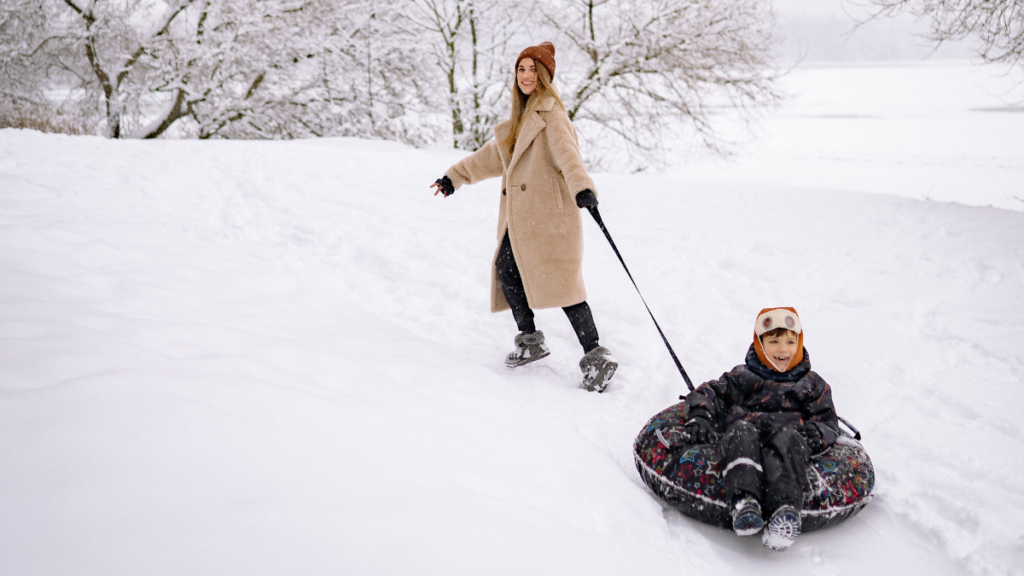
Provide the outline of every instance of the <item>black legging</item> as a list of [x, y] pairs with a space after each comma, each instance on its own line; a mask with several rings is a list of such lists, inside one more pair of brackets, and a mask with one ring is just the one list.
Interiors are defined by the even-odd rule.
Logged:
[[[529, 307], [520, 273], [513, 254], [508, 233], [506, 232], [501, 244], [495, 265], [504, 295], [511, 308], [516, 323], [520, 331], [527, 334], [535, 332], [534, 313]], [[577, 304], [562, 308], [569, 320], [586, 354], [599, 346], [599, 337], [590, 306], [584, 301]]]

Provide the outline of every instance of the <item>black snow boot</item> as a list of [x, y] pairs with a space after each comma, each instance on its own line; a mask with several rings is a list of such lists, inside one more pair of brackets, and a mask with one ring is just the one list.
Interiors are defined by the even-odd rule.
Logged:
[[793, 505], [782, 505], [774, 512], [764, 531], [762, 539], [763, 546], [771, 550], [781, 552], [787, 550], [795, 541], [801, 532], [801, 525], [800, 512]]
[[527, 364], [543, 358], [551, 353], [546, 345], [543, 332], [539, 330], [528, 334], [522, 333], [515, 336], [515, 350], [511, 353], [507, 355], [505, 362], [507, 367], [513, 368]]
[[607, 348], [599, 346], [584, 355], [580, 361], [580, 367], [583, 374], [583, 380], [580, 388], [590, 391], [603, 392], [609, 384], [617, 369], [618, 365]]
[[739, 536], [750, 536], [756, 534], [761, 531], [764, 526], [761, 507], [759, 502], [753, 497], [748, 495], [737, 499], [732, 512], [733, 530]]

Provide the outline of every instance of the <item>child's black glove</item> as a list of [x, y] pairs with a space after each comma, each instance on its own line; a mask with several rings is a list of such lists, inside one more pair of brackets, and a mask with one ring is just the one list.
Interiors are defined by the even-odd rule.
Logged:
[[586, 189], [576, 194], [576, 202], [579, 208], [592, 207], [598, 206], [598, 200], [595, 194], [590, 189]]
[[690, 438], [692, 443], [702, 444], [716, 442], [718, 439], [718, 434], [715, 430], [711, 422], [705, 418], [697, 417], [693, 417], [684, 425], [684, 430]]
[[821, 435], [820, 431], [816, 425], [812, 423], [807, 423], [797, 428], [797, 432], [804, 438], [812, 454], [816, 454], [825, 450], [826, 448], [825, 442]]

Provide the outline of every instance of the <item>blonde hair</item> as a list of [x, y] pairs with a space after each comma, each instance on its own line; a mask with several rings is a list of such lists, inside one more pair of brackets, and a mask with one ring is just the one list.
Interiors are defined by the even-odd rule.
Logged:
[[[565, 106], [552, 82], [550, 72], [540, 61], [534, 60], [536, 67], [538, 82], [533, 92], [528, 96], [519, 89], [516, 71], [513, 71], [512, 86], [512, 103], [510, 120], [511, 124], [509, 133], [502, 143], [511, 151], [516, 143], [523, 123], [528, 116], [537, 111], [542, 101], [549, 96], [553, 97], [560, 107], [565, 111]], [[515, 67], [518, 68], [518, 61]]]

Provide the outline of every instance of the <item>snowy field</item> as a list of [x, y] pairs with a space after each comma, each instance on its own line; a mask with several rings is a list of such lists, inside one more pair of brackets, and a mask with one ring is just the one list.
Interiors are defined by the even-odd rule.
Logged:
[[[966, 61], [941, 61], [808, 66], [793, 73], [782, 84], [790, 97], [774, 116], [766, 118], [756, 129], [754, 142], [738, 149], [737, 157], [726, 161], [709, 158], [683, 163], [677, 174], [710, 182], [733, 182], [755, 187], [771, 185], [818, 190], [881, 193], [916, 198], [1024, 210], [1024, 71], [992, 66], [978, 66]], [[750, 140], [746, 134], [732, 134], [739, 141]]]
[[860, 428], [877, 473], [876, 498], [860, 515], [837, 527], [805, 535], [784, 555], [682, 516], [655, 500], [634, 469], [630, 444], [647, 419], [686, 391], [631, 285], [594, 223], [586, 220], [586, 283], [602, 339], [623, 366], [603, 396], [577, 390], [579, 348], [561, 311], [537, 314], [554, 354], [511, 373], [501, 364], [515, 334], [511, 316], [488, 313], [488, 266], [494, 247], [497, 181], [465, 188], [449, 199], [431, 197], [428, 187], [459, 154], [350, 139], [279, 142], [113, 141], [3, 129], [0, 136], [0, 575], [28, 575], [602, 574], [1010, 574], [1024, 564], [1024, 423], [1024, 203], [1014, 203], [1024, 180], [1024, 113], [974, 111], [1002, 106], [976, 69], [956, 66], [803, 69], [789, 77], [797, 97], [764, 125], [764, 138], [727, 165], [695, 164], [664, 175], [596, 174], [602, 213], [645, 296], [695, 381], [714, 378], [743, 360], [759, 308], [792, 304], [801, 314], [814, 367], [831, 384], [839, 413]]

